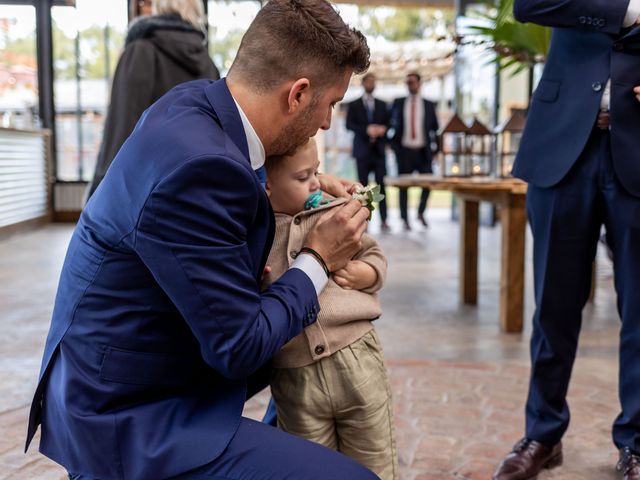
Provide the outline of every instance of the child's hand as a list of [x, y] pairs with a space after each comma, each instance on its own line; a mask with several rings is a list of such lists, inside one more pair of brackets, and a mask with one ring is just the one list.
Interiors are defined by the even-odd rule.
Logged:
[[271, 273], [272, 269], [269, 265], [266, 265], [264, 268], [261, 279], [261, 281], [265, 282], [264, 281], [268, 274]]
[[333, 273], [333, 279], [338, 286], [348, 290], [362, 290], [372, 286], [377, 281], [377, 272], [368, 264], [359, 260], [350, 260], [345, 267]]

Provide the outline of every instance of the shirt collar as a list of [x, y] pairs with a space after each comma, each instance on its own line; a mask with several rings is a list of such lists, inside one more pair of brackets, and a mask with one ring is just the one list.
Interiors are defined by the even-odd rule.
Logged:
[[266, 156], [263, 144], [239, 104], [234, 97], [234, 101], [238, 110], [244, 129], [248, 147], [251, 166], [255, 171], [261, 167], [264, 166]]

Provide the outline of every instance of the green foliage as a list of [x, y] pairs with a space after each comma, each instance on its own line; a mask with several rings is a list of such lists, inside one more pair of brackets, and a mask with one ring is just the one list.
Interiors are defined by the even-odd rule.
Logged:
[[221, 69], [221, 74], [225, 74], [231, 66], [239, 47], [242, 38], [244, 34], [244, 30], [238, 29], [232, 31], [223, 38], [215, 38], [215, 29], [210, 36], [209, 45], [209, 53], [217, 67]]
[[[95, 25], [79, 32], [80, 38], [80, 77], [87, 79], [96, 79], [105, 78], [106, 61], [105, 36], [104, 28]], [[57, 79], [75, 79], [75, 38], [69, 37], [54, 23], [53, 28], [54, 63], [55, 75]], [[108, 38], [109, 62], [109, 77], [112, 77], [124, 43], [125, 33], [109, 27]]]
[[[93, 79], [105, 78], [106, 61], [105, 40], [105, 32], [103, 27], [92, 26], [80, 32], [80, 73], [82, 78]], [[56, 79], [75, 79], [76, 58], [75, 49], [75, 38], [67, 36], [54, 21], [52, 34], [53, 38], [54, 70]], [[12, 65], [22, 57], [32, 57], [34, 65], [36, 61], [36, 52], [35, 33], [31, 35], [14, 39], [6, 39], [2, 51], [9, 55], [3, 55], [8, 66]], [[125, 33], [110, 28], [108, 34], [109, 58], [109, 76], [112, 76], [124, 42]]]
[[484, 20], [489, 22], [491, 26], [477, 25], [470, 27], [478, 37], [487, 37], [490, 41], [490, 48], [496, 52], [499, 62], [500, 68], [515, 68], [514, 74], [537, 63], [544, 62], [548, 53], [551, 39], [551, 28], [529, 23], [524, 24], [516, 21], [512, 14], [513, 8], [513, 0], [498, 0], [498, 4], [489, 9], [489, 13], [483, 16]]

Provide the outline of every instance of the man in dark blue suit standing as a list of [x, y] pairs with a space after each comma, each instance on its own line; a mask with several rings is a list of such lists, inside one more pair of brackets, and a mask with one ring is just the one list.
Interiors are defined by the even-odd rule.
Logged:
[[326, 0], [272, 0], [260, 11], [246, 33], [228, 78], [215, 82], [202, 80], [179, 85], [146, 110], [82, 214], [72, 237], [62, 271], [50, 330], [30, 416], [27, 445], [41, 424], [40, 452], [67, 468], [72, 479], [152, 480], [169, 478], [298, 479], [376, 479], [375, 475], [344, 456], [241, 416], [245, 400], [268, 382], [261, 370], [282, 346], [316, 319], [319, 309], [317, 296], [327, 283], [329, 273], [341, 267], [357, 252], [369, 212], [355, 200], [319, 222], [299, 252], [291, 251], [292, 267], [266, 291], [260, 292], [261, 279], [274, 234], [274, 216], [262, 184], [265, 155], [290, 153], [321, 129], [329, 129], [332, 108], [343, 96], [352, 74], [367, 70], [370, 52], [361, 33], [348, 27]]
[[[366, 73], [361, 80], [365, 92], [362, 97], [350, 103], [347, 110], [346, 128], [354, 132], [352, 155], [356, 161], [357, 172], [360, 183], [366, 186], [369, 182], [370, 172], [374, 173], [375, 181], [380, 187], [380, 194], [385, 195], [384, 178], [386, 174], [385, 138], [389, 122], [389, 114], [386, 104], [381, 100], [373, 97], [377, 79], [373, 73]], [[381, 231], [388, 231], [386, 199], [379, 201], [379, 208], [381, 220]]]
[[[406, 80], [409, 96], [395, 100], [391, 110], [391, 121], [392, 143], [396, 156], [399, 174], [409, 174], [416, 171], [420, 173], [433, 173], [432, 164], [433, 157], [432, 144], [437, 143], [438, 122], [434, 103], [421, 97], [421, 77], [416, 71], [407, 75]], [[401, 217], [404, 223], [405, 230], [411, 230], [408, 214], [408, 188], [399, 188], [399, 200]], [[419, 204], [417, 218], [426, 228], [428, 224], [425, 217], [430, 190], [423, 187]]]
[[613, 251], [618, 308], [622, 322], [620, 337], [619, 395], [622, 410], [613, 424], [613, 440], [621, 455], [617, 469], [625, 480], [640, 480], [640, 318], [640, 163], [638, 155], [640, 147], [640, 30], [638, 23], [640, 2], [635, 0], [514, 0], [514, 15], [519, 20], [554, 27], [551, 47], [543, 75], [533, 97], [526, 127], [514, 169], [514, 175], [529, 182], [528, 212], [534, 239], [535, 311], [531, 344], [532, 368], [526, 410], [526, 434], [499, 466], [494, 476], [495, 480], [522, 480], [536, 478], [541, 469], [562, 464], [561, 439], [568, 426], [570, 416], [566, 396], [579, 338], [582, 310], [589, 296], [592, 265], [601, 227], [606, 226], [607, 240]]

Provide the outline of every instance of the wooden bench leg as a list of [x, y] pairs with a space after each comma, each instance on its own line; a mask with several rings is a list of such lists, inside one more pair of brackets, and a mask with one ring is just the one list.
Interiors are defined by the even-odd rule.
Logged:
[[500, 324], [503, 331], [511, 333], [521, 332], [523, 327], [524, 303], [524, 275], [526, 220], [525, 195], [510, 195], [506, 204], [502, 205], [500, 211], [502, 227], [502, 249], [500, 291]]
[[479, 202], [465, 199], [460, 197], [460, 299], [462, 303], [476, 305], [477, 301], [478, 265], [478, 236], [479, 214]]

